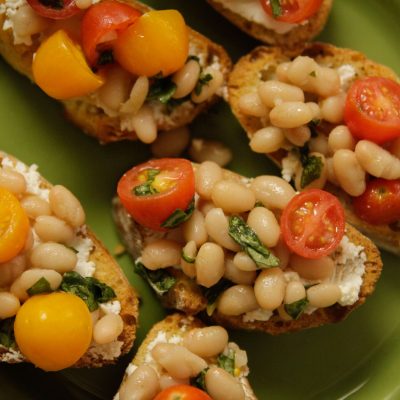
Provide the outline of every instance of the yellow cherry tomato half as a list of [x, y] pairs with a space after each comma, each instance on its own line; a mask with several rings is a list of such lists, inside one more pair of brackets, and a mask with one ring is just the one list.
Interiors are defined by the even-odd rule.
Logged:
[[64, 30], [58, 30], [40, 45], [34, 57], [32, 66], [34, 81], [45, 93], [54, 98], [62, 100], [86, 95], [94, 91], [103, 85], [104, 81], [101, 77], [92, 72], [86, 61], [83, 53], [80, 47], [72, 41], [72, 40]]
[[123, 68], [135, 75], [148, 77], [156, 75], [160, 73], [164, 76], [170, 75], [180, 69], [185, 63], [188, 56], [189, 46], [188, 29], [182, 16], [177, 10], [163, 10], [161, 11], [151, 11], [142, 15], [138, 20], [125, 30], [120, 33], [114, 45], [114, 54], [115, 58]]
[[46, 371], [57, 371], [72, 366], [82, 357], [89, 347], [92, 339], [92, 319], [88, 308], [82, 299], [72, 294], [63, 292], [55, 292], [50, 294], [36, 295], [30, 298], [22, 305], [17, 314], [14, 325], [14, 331], [17, 345], [24, 356], [36, 366]]
[[25, 244], [29, 229], [29, 220], [17, 197], [5, 188], [0, 188], [0, 263], [3, 263], [12, 259], [21, 251]]

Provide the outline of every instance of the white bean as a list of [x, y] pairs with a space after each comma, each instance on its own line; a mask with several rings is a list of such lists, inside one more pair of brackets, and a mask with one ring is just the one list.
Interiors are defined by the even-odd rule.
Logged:
[[373, 176], [383, 178], [388, 180], [399, 179], [400, 177], [400, 159], [397, 158], [388, 151], [373, 142], [366, 140], [360, 140], [355, 147], [355, 154], [359, 163], [363, 169]]
[[341, 88], [340, 79], [339, 75], [337, 71], [331, 68], [327, 67], [319, 67], [316, 71], [314, 84], [313, 85], [314, 92], [320, 96], [325, 97], [333, 96], [338, 94]]
[[336, 177], [333, 164], [333, 157], [329, 157], [325, 159], [326, 163], [327, 173], [327, 180], [331, 183], [337, 186], [341, 186], [340, 185]]
[[205, 219], [203, 215], [199, 210], [195, 209], [193, 212], [191, 217], [183, 224], [182, 223], [182, 228], [183, 236], [186, 242], [194, 241], [197, 247], [199, 247], [208, 240], [208, 236], [205, 223]]
[[299, 102], [285, 102], [275, 106], [271, 111], [269, 116], [271, 123], [275, 126], [281, 128], [295, 128], [299, 127], [308, 123], [312, 120], [313, 116], [311, 110], [305, 103]]
[[195, 172], [195, 183], [196, 191], [202, 198], [207, 199], [211, 199], [212, 190], [215, 184], [222, 179], [223, 176], [221, 167], [216, 163], [212, 161], [203, 161], [200, 165]]
[[204, 75], [210, 74], [213, 77], [210, 81], [203, 85], [199, 94], [192, 92], [191, 96], [191, 100], [196, 104], [198, 104], [210, 99], [218, 90], [222, 86], [224, 79], [222, 72], [212, 67], [208, 67], [204, 69]]
[[279, 177], [272, 176], [266, 175], [261, 175], [252, 180], [251, 184], [251, 188], [254, 192], [256, 196], [256, 200], [261, 202], [267, 208], [273, 208], [283, 210], [291, 199], [295, 196], [295, 191], [289, 183], [283, 179]]
[[7, 292], [0, 292], [0, 319], [4, 319], [12, 317], [16, 315], [20, 307], [20, 301], [19, 301], [18, 297], [17, 297], [11, 293]]
[[94, 327], [93, 332], [93, 340], [98, 344], [105, 344], [110, 343], [117, 339], [122, 332], [124, 327], [123, 321], [120, 315], [112, 313], [105, 315], [97, 321]]
[[225, 269], [224, 264], [224, 252], [221, 246], [215, 243], [207, 242], [202, 245], [199, 250], [197, 254], [195, 262], [196, 274], [196, 280], [198, 284], [204, 286], [208, 288], [216, 284], [223, 277]]
[[310, 152], [317, 152], [322, 154], [325, 155], [329, 154], [330, 150], [327, 136], [323, 134], [319, 134], [315, 137], [310, 139], [309, 144], [309, 148]]
[[278, 257], [279, 261], [279, 266], [282, 270], [286, 268], [288, 266], [291, 255], [291, 253], [285, 242], [281, 237], [278, 242], [276, 246], [273, 248], [273, 252], [276, 257]]
[[291, 64], [291, 62], [284, 62], [277, 65], [275, 72], [277, 79], [281, 81], [281, 82], [285, 82], [287, 83], [289, 82], [288, 75], [288, 71]]
[[190, 140], [190, 133], [188, 128], [186, 126], [178, 128], [168, 131], [159, 133], [157, 138], [151, 145], [151, 151], [154, 156], [158, 158], [169, 157], [176, 157], [180, 155], [188, 145]]
[[236, 285], [229, 288], [222, 293], [219, 298], [217, 303], [217, 307], [218, 311], [222, 314], [235, 316], [258, 309], [259, 307], [255, 296], [253, 287], [248, 285]]
[[155, 270], [168, 267], [180, 265], [181, 253], [181, 246], [176, 242], [171, 240], [165, 239], [159, 239], [150, 243], [145, 246], [142, 252], [142, 262], [147, 268], [151, 270]]
[[331, 123], [336, 124], [340, 123], [343, 119], [344, 107], [346, 99], [346, 93], [341, 93], [336, 95], [325, 98], [327, 99], [322, 100], [320, 104], [321, 112], [322, 119], [323, 119]]
[[258, 267], [251, 257], [246, 253], [242, 251], [238, 251], [234, 256], [233, 261], [233, 263], [237, 269], [244, 271], [255, 271], [259, 268]]
[[255, 296], [259, 305], [264, 309], [273, 311], [281, 305], [285, 295], [286, 284], [282, 270], [279, 268], [270, 268], [265, 270], [261, 271], [257, 278], [254, 286], [254, 290]]
[[306, 296], [306, 291], [304, 285], [299, 281], [292, 281], [287, 284], [285, 293], [284, 302], [286, 304], [291, 304], [295, 302], [305, 298]]
[[327, 256], [317, 259], [310, 259], [304, 258], [296, 254], [292, 254], [290, 261], [290, 267], [295, 271], [302, 277], [306, 279], [313, 280], [323, 280], [331, 277], [335, 270], [335, 266], [334, 262], [331, 258]]
[[247, 93], [240, 97], [238, 102], [238, 106], [241, 112], [246, 115], [257, 117], [265, 117], [269, 114], [269, 110], [265, 106], [262, 101], [258, 93]]
[[233, 377], [233, 376], [223, 369], [212, 365], [205, 375], [205, 384], [208, 392], [213, 400], [245, 400], [245, 394], [241, 385], [239, 381]]
[[35, 195], [28, 195], [21, 200], [21, 205], [27, 214], [29, 218], [34, 219], [41, 215], [51, 215], [51, 211], [50, 204], [45, 200]]
[[309, 108], [310, 109], [313, 116], [313, 120], [319, 120], [322, 118], [321, 114], [321, 110], [318, 104], [314, 102], [307, 102], [306, 104]]
[[251, 138], [249, 143], [251, 150], [257, 153], [269, 153], [274, 152], [280, 149], [284, 143], [285, 137], [283, 130], [279, 128], [271, 126], [269, 126], [260, 129], [253, 134]]
[[33, 268], [53, 269], [60, 273], [71, 271], [75, 268], [77, 261], [77, 256], [74, 251], [59, 243], [48, 242], [46, 243], [42, 243], [35, 247], [32, 251], [30, 255], [30, 261]]
[[366, 190], [366, 172], [360, 164], [356, 155], [353, 151], [345, 149], [340, 149], [333, 154], [333, 169], [337, 180], [343, 190], [352, 196], [360, 196]]
[[119, 391], [119, 400], [153, 400], [154, 398], [160, 390], [159, 378], [157, 373], [151, 366], [144, 364], [136, 368], [134, 372], [128, 376], [122, 385]]
[[42, 241], [51, 241], [55, 242], [66, 243], [72, 240], [75, 236], [73, 228], [65, 222], [65, 221], [53, 216], [42, 215], [37, 217], [33, 227], [35, 231]]
[[18, 172], [8, 168], [0, 168], [0, 187], [4, 188], [16, 195], [24, 193], [26, 190], [26, 181], [23, 175]]
[[334, 152], [341, 149], [345, 149], [354, 150], [355, 148], [356, 142], [350, 131], [346, 125], [338, 125], [331, 131], [328, 138], [328, 142], [330, 149]]
[[196, 328], [191, 330], [184, 335], [183, 344], [186, 348], [195, 354], [203, 358], [216, 356], [223, 352], [228, 343], [228, 333], [222, 326], [210, 326], [203, 328]]
[[304, 102], [304, 95], [303, 91], [299, 87], [295, 86], [282, 82], [273, 80], [268, 80], [270, 81], [262, 82], [258, 87], [258, 93], [262, 101], [266, 107], [272, 108], [276, 105], [282, 102]]
[[212, 161], [216, 163], [221, 166], [225, 166], [231, 161], [232, 157], [232, 151], [225, 145], [221, 142], [213, 140], [197, 139], [192, 139], [191, 145], [189, 149], [189, 154], [192, 160], [199, 163], [206, 161]]
[[0, 264], [0, 288], [6, 287], [12, 284], [12, 282], [18, 278], [23, 272], [27, 266], [26, 254], [19, 254], [8, 262]]
[[298, 56], [291, 62], [287, 69], [287, 76], [290, 81], [294, 84], [304, 89], [305, 90], [309, 90], [313, 85], [315, 72], [320, 68], [318, 64], [311, 57], [305, 56]]
[[193, 91], [197, 84], [199, 77], [201, 69], [199, 63], [195, 60], [189, 60], [183, 67], [172, 76], [172, 80], [176, 85], [176, 89], [172, 97], [176, 99], [182, 98], [188, 95]]
[[297, 146], [302, 147], [305, 143], [309, 141], [311, 137], [311, 131], [309, 127], [307, 126], [299, 126], [301, 127], [291, 129], [287, 129], [283, 130], [285, 136], [288, 141]]
[[158, 362], [173, 378], [180, 379], [184, 379], [196, 376], [209, 365], [200, 357], [190, 351], [186, 348], [180, 345], [169, 343], [159, 343], [152, 349], [151, 353], [156, 362]]
[[132, 118], [132, 126], [139, 140], [147, 144], [151, 143], [155, 141], [157, 137], [157, 126], [156, 121], [154, 117], [152, 108], [148, 105], [143, 105], [140, 109]]
[[236, 267], [231, 258], [225, 257], [225, 270], [224, 277], [232, 282], [237, 284], [248, 285], [252, 285], [256, 278], [256, 270], [250, 271], [245, 271], [240, 269]]
[[321, 283], [310, 287], [307, 291], [307, 297], [311, 306], [319, 308], [329, 307], [339, 301], [341, 296], [341, 291], [338, 285], [333, 283]]
[[128, 100], [123, 103], [120, 108], [120, 112], [129, 114], [134, 115], [141, 109], [144, 104], [149, 91], [149, 86], [150, 86], [148, 77], [143, 76], [139, 76], [136, 80], [132, 87]]
[[166, 374], [162, 374], [159, 378], [159, 382], [161, 390], [163, 390], [169, 387], [179, 385], [190, 385], [190, 381], [188, 378], [184, 379], [178, 379], [174, 378], [171, 376]]
[[256, 207], [250, 211], [248, 216], [247, 223], [253, 230], [257, 235], [263, 244], [268, 247], [272, 247], [276, 246], [280, 236], [280, 227], [278, 222], [275, 216], [271, 211], [264, 207]]

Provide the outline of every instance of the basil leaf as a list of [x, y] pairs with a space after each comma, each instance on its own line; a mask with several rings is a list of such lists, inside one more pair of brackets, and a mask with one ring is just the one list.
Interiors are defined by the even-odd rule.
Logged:
[[101, 52], [98, 59], [97, 64], [98, 65], [104, 65], [113, 63], [114, 61], [113, 51], [110, 49], [111, 50], [106, 50]]
[[276, 267], [280, 265], [280, 260], [269, 251], [262, 243], [254, 231], [245, 223], [243, 219], [237, 216], [231, 216], [229, 219], [229, 234], [237, 243], [241, 245], [245, 252], [251, 257], [258, 267], [263, 268]]
[[195, 87], [194, 91], [197, 96], [199, 96], [202, 90], [204, 85], [208, 85], [208, 84], [213, 78], [214, 77], [210, 74], [209, 73], [205, 74], [200, 74], [199, 79]]
[[161, 227], [166, 228], [174, 228], [181, 224], [190, 218], [194, 210], [194, 197], [186, 210], [176, 209], [161, 225]]
[[306, 297], [295, 302], [289, 304], [285, 304], [284, 308], [288, 315], [289, 314], [295, 320], [299, 318], [304, 311], [309, 302], [308, 301]]
[[9, 318], [1, 320], [0, 321], [0, 345], [2, 345], [8, 349], [17, 347], [16, 346], [16, 345], [14, 333], [14, 323], [15, 317], [11, 317], [13, 318]]
[[314, 119], [308, 123], [308, 126], [311, 132], [311, 137], [314, 138], [318, 136], [318, 133], [317, 128], [321, 121], [320, 119]]
[[135, 187], [134, 187], [133, 191], [136, 196], [141, 196], [152, 195], [158, 193], [158, 192], [152, 185], [154, 181], [156, 176], [160, 173], [160, 170], [156, 169], [148, 169], [145, 171], [147, 174], [146, 182], [143, 183]]
[[323, 163], [321, 157], [315, 156], [308, 156], [303, 165], [303, 169], [300, 184], [301, 188], [304, 188], [312, 182], [320, 177], [323, 167]]
[[316, 77], [316, 71], [314, 70], [310, 72], [309, 75], [309, 76], [314, 77]]
[[216, 303], [218, 298], [222, 292], [223, 292], [234, 284], [232, 282], [228, 280], [223, 278], [218, 283], [214, 285], [209, 288], [203, 288], [203, 295], [206, 297], [207, 301], [207, 306], [206, 311], [208, 316], [212, 315], [216, 308]]
[[282, 8], [280, 2], [280, 0], [270, 0], [271, 7], [272, 11], [272, 14], [274, 18], [277, 18], [282, 15]]
[[195, 258], [193, 257], [188, 256], [183, 250], [181, 254], [181, 255], [184, 261], [186, 261], [188, 263], [193, 264], [195, 262]]
[[193, 386], [194, 386], [204, 391], [206, 391], [205, 378], [205, 376], [209, 368], [205, 368], [195, 377], [190, 379], [190, 385]]
[[39, 3], [46, 7], [51, 8], [57, 10], [61, 10], [64, 8], [64, 4], [63, 0], [39, 0]]
[[27, 288], [27, 293], [31, 296], [43, 293], [47, 293], [52, 292], [52, 290], [48, 281], [43, 277], [41, 277], [37, 282], [28, 289]]
[[166, 105], [172, 97], [175, 92], [177, 87], [175, 83], [171, 79], [169, 76], [164, 78], [157, 75], [153, 78], [154, 80], [150, 87], [146, 100], [157, 100]]
[[114, 299], [116, 295], [113, 289], [107, 285], [92, 277], [84, 277], [74, 271], [67, 272], [63, 275], [63, 279], [60, 286], [60, 290], [71, 293], [81, 298], [87, 305], [91, 312], [95, 310], [99, 307], [99, 303], [104, 303]]
[[231, 349], [229, 349], [228, 355], [220, 354], [217, 359], [218, 365], [220, 367], [232, 375], [234, 375], [235, 363], [235, 352]]
[[134, 271], [149, 283], [150, 285], [156, 293], [156, 294], [161, 296], [169, 291], [176, 283], [176, 278], [167, 271], [165, 269], [161, 269], [153, 271], [149, 270], [140, 262], [136, 262], [134, 265]]

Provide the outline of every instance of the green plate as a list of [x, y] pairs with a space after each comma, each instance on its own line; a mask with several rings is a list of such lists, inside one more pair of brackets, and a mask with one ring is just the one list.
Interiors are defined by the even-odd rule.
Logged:
[[[400, 399], [399, 373], [400, 367], [400, 275], [399, 258], [383, 253], [384, 271], [375, 293], [364, 306], [352, 313], [347, 320], [337, 325], [327, 326], [299, 333], [277, 337], [254, 333], [232, 333], [233, 338], [248, 351], [251, 371], [250, 379], [259, 399]], [[122, 143], [103, 146], [83, 134], [64, 119], [61, 107], [0, 60], [0, 148], [13, 154], [28, 163], [37, 163], [43, 175], [54, 183], [61, 183], [73, 190], [82, 201], [87, 211], [88, 223], [111, 250], [119, 243], [110, 214], [110, 202], [119, 176], [131, 166], [146, 159], [149, 155], [147, 148], [139, 143]], [[117, 389], [127, 363], [151, 326], [165, 314], [148, 288], [132, 271], [132, 262], [127, 255], [118, 259], [129, 279], [142, 295], [140, 327], [133, 352], [113, 366], [95, 370], [68, 370], [58, 373], [45, 373], [29, 365], [0, 365], [0, 399], [42, 399], [80, 399], [84, 400], [111, 399]], [[321, 36], [321, 40], [363, 51], [371, 58], [388, 65], [400, 73], [400, 55], [398, 44], [400, 33], [400, 0], [336, 0], [329, 22]], [[278, 173], [265, 157], [250, 154], [245, 136], [225, 105], [221, 103], [192, 126], [194, 135], [216, 138], [229, 144], [234, 150], [234, 160], [230, 166], [234, 170], [251, 176], [263, 173]], [[235, 60], [257, 44], [214, 12], [203, 0], [154, 1], [148, 1], [152, 6], [178, 8], [183, 12], [189, 24], [225, 46]]]

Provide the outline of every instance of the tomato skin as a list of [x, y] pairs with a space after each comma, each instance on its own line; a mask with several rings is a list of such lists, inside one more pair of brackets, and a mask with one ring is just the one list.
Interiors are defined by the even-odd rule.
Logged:
[[178, 385], [169, 387], [160, 392], [153, 400], [212, 400], [212, 398], [205, 392], [195, 387], [187, 385]]
[[82, 10], [77, 7], [74, 0], [63, 0], [63, 4], [62, 8], [57, 7], [57, 8], [49, 6], [44, 5], [43, 3], [38, 0], [27, 0], [29, 5], [33, 8], [36, 13], [44, 17], [52, 19], [65, 19], [70, 17], [80, 12]]
[[388, 78], [376, 77], [368, 77], [355, 81], [348, 91], [344, 111], [344, 120], [351, 132], [356, 138], [369, 140], [379, 144], [392, 140], [400, 136], [400, 84]]
[[[194, 196], [195, 190], [195, 185], [193, 168], [191, 164], [188, 160], [182, 159], [165, 158], [163, 159], [151, 160], [134, 167], [123, 175], [118, 183], [117, 192], [122, 204], [135, 221], [144, 226], [157, 231], [166, 231], [169, 230], [160, 225], [177, 209], [186, 210], [190, 204]], [[174, 176], [174, 184], [166, 190], [154, 194], [138, 196], [134, 194], [133, 189], [144, 182], [139, 178], [145, 171], [151, 169], [156, 169], [170, 173]]]
[[345, 232], [345, 220], [344, 211], [342, 206], [337, 198], [328, 192], [318, 189], [310, 189], [302, 192], [293, 197], [283, 211], [280, 223], [282, 235], [285, 242], [291, 251], [305, 258], [315, 259], [323, 257], [332, 253], [339, 244]]
[[377, 178], [368, 182], [365, 192], [360, 196], [353, 198], [353, 207], [356, 215], [363, 220], [373, 225], [390, 224], [400, 220], [400, 180], [386, 180], [381, 178]]
[[282, 11], [282, 15], [275, 17], [272, 10], [271, 1], [269, 0], [260, 0], [262, 6], [266, 13], [271, 16], [277, 20], [282, 22], [293, 23], [299, 23], [311, 17], [318, 11], [322, 4], [323, 0], [298, 0], [295, 2], [287, 0], [281, 0], [280, 3]]
[[[117, 31], [122, 31], [132, 24], [141, 16], [141, 12], [129, 5], [115, 0], [106, 0], [91, 6], [85, 13], [82, 20], [81, 29], [82, 46], [88, 62], [91, 66], [95, 66], [99, 57], [99, 51], [97, 47], [105, 35], [109, 35]], [[102, 49], [111, 48], [112, 42], [102, 43]]]

